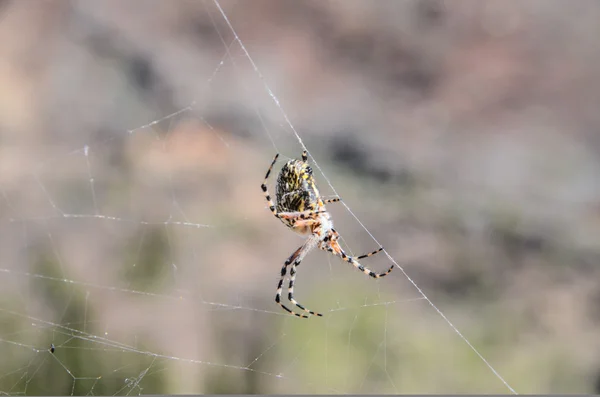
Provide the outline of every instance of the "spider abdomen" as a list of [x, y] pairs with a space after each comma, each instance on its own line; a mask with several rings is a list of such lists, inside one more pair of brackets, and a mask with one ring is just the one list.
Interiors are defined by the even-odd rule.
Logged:
[[276, 202], [277, 210], [281, 212], [292, 212], [313, 211], [324, 205], [320, 202], [320, 198], [310, 166], [304, 162], [299, 160], [289, 160], [282, 168], [277, 178], [276, 193]]

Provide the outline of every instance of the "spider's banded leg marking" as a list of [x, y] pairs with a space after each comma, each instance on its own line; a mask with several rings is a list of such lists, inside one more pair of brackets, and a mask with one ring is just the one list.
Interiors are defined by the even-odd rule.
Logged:
[[343, 260], [351, 264], [359, 270], [373, 278], [380, 278], [385, 276], [389, 274], [393, 270], [394, 266], [393, 264], [387, 271], [378, 274], [365, 267], [361, 264], [355, 259], [351, 256], [347, 255], [344, 251], [340, 249], [340, 255]]
[[307, 151], [305, 149], [302, 154], [302, 161], [306, 163], [308, 159]]
[[[346, 254], [337, 241], [337, 237], [332, 237], [329, 245], [323, 247], [323, 249], [327, 250], [335, 255], [339, 255], [345, 261], [353, 265], [353, 266], [367, 275], [374, 278], [379, 278], [383, 277], [387, 275], [394, 269], [394, 264], [386, 271], [382, 273], [376, 273], [365, 267], [361, 264], [355, 258], [351, 256]], [[380, 249], [365, 255], [358, 257], [363, 258], [371, 256], [383, 250], [381, 247]]]
[[279, 153], [277, 153], [274, 158], [266, 174], [265, 179], [261, 187], [269, 206], [269, 210], [273, 213], [273, 215], [277, 217], [278, 215], [275, 205], [268, 191], [266, 183], [267, 183], [269, 177], [274, 165], [279, 157]]
[[281, 294], [286, 273], [288, 267], [293, 259], [295, 262], [295, 258], [297, 253], [296, 251], [291, 257], [286, 260], [281, 270], [281, 277], [279, 281], [275, 298], [276, 303], [280, 305], [284, 310], [291, 314], [301, 318], [308, 318], [308, 315], [301, 315], [294, 312], [285, 306], [281, 301]]
[[338, 202], [342, 201], [341, 200], [338, 196], [337, 198], [335, 198], [323, 200], [323, 203], [326, 204]]
[[[374, 255], [380, 252], [385, 248], [381, 247], [380, 248], [369, 253], [362, 255], [359, 256], [354, 259], [358, 260], [363, 259]], [[330, 237], [332, 241], [337, 241], [339, 238], [339, 233], [334, 229], [332, 229], [331, 236], [332, 237]], [[325, 239], [328, 240], [329, 238]], [[341, 251], [341, 246], [340, 249]]]
[[302, 310], [307, 313], [321, 317], [322, 314], [312, 311], [306, 308], [295, 300], [293, 296], [293, 292], [295, 279], [297, 273], [296, 268], [301, 262], [295, 259], [291, 266], [290, 273], [290, 279], [288, 291], [288, 300], [296, 306]]
[[276, 217], [291, 220], [297, 220], [316, 219], [317, 215], [323, 213], [328, 212], [324, 210], [311, 211], [293, 212], [281, 212], [277, 213]]
[[265, 182], [267, 181], [269, 177], [273, 167], [277, 160], [279, 156], [279, 153], [277, 153], [274, 157], [274, 158], [266, 174], [265, 178]]
[[380, 247], [380, 248], [374, 251], [367, 254], [362, 255], [355, 258], [358, 260], [372, 256], [382, 251], [383, 249], [383, 247]]

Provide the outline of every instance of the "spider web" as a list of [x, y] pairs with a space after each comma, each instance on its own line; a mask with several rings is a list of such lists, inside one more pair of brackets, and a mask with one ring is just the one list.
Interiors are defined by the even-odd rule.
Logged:
[[[195, 63], [179, 52], [172, 56], [198, 72], [198, 82], [191, 87], [192, 98], [174, 98], [173, 103], [186, 103], [165, 116], [148, 116], [133, 103], [120, 102], [138, 119], [155, 120], [128, 130], [104, 131], [95, 135], [59, 135], [23, 146], [4, 143], [0, 207], [1, 251], [0, 286], [0, 394], [123, 395], [165, 393], [303, 393], [516, 392], [493, 363], [502, 353], [482, 350], [467, 332], [471, 323], [449, 304], [446, 309], [433, 301], [395, 258], [403, 250], [401, 239], [376, 232], [369, 210], [354, 211], [359, 195], [376, 207], [373, 184], [362, 188], [349, 176], [334, 176], [318, 138], [305, 139], [278, 97], [274, 71], [265, 70], [231, 20], [237, 3], [203, 1], [206, 24], [199, 28], [219, 44], [205, 51], [220, 55], [210, 58], [210, 66]], [[274, 152], [281, 152], [284, 159], [298, 157], [303, 149], [307, 149], [324, 193], [344, 200], [330, 211], [349, 251], [357, 255], [383, 245], [387, 250], [363, 263], [373, 269], [385, 269], [390, 261], [397, 269], [389, 276], [375, 282], [323, 252], [312, 252], [299, 268], [296, 292], [298, 300], [326, 317], [300, 320], [283, 313], [273, 300], [279, 269], [284, 259], [302, 242], [268, 214], [259, 186]], [[227, 105], [233, 95], [245, 108]], [[465, 327], [457, 326], [447, 311], [453, 312]], [[63, 112], [63, 124], [78, 116]], [[251, 150], [253, 140], [264, 145]]]

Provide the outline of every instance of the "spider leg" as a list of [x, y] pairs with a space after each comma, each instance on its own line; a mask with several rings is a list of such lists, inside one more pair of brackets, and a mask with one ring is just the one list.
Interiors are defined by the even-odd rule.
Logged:
[[307, 318], [310, 316], [296, 313], [281, 303], [281, 295], [284, 281], [287, 271], [287, 267], [291, 265], [290, 274], [290, 280], [288, 288], [288, 299], [296, 306], [308, 314], [312, 315], [323, 316], [320, 314], [307, 309], [296, 301], [293, 296], [293, 291], [296, 273], [296, 268], [309, 251], [314, 248], [318, 241], [318, 235], [314, 234], [308, 238], [306, 242], [293, 253], [285, 262], [283, 267], [282, 267], [280, 280], [278, 284], [275, 300], [281, 307], [289, 313], [298, 317]]
[[306, 315], [301, 315], [294, 312], [283, 304], [281, 301], [281, 297], [282, 289], [288, 266], [290, 265], [293, 255], [285, 261], [284, 265], [281, 270], [281, 277], [279, 281], [275, 298], [276, 303], [280, 305], [283, 309], [289, 313], [298, 317], [305, 318], [309, 317]]
[[295, 300], [293, 296], [293, 292], [295, 279], [297, 273], [296, 268], [300, 264], [300, 260], [298, 259], [292, 263], [290, 271], [290, 279], [288, 291], [288, 300], [296, 306], [305, 312], [311, 315], [315, 315], [321, 317], [322, 314], [312, 311], [306, 308]]
[[308, 159], [307, 152], [305, 149], [302, 154], [302, 160], [303, 162], [307, 162]]
[[269, 210], [273, 213], [274, 216], [278, 217], [278, 214], [274, 203], [268, 191], [267, 186], [266, 184], [274, 165], [276, 162], [280, 154], [276, 154], [266, 174], [264, 182], [262, 183], [261, 188], [264, 194], [269, 206]]
[[338, 202], [339, 202], [342, 200], [338, 197], [335, 198], [323, 200], [323, 203], [326, 204]]
[[297, 218], [302, 220], [307, 219], [315, 219], [317, 214], [328, 212], [325, 210], [318, 210], [314, 211], [308, 210], [310, 211], [292, 212], [278, 212], [278, 217], [285, 219], [292, 219]]
[[386, 276], [393, 270], [394, 266], [393, 264], [388, 270], [382, 273], [376, 273], [365, 267], [361, 264], [355, 259], [351, 256], [347, 255], [340, 247], [340, 255], [343, 260], [351, 264], [359, 270], [373, 278], [380, 278]]
[[[380, 247], [380, 248], [369, 253], [354, 258], [358, 260], [372, 256], [382, 251], [384, 247]], [[329, 240], [329, 239], [337, 241], [339, 238], [339, 233], [334, 229], [332, 229], [330, 236], [325, 241]]]
[[[374, 278], [379, 278], [383, 277], [387, 275], [394, 269], [394, 264], [386, 271], [382, 273], [376, 273], [365, 267], [357, 261], [357, 259], [364, 258], [371, 256], [383, 250], [383, 248], [381, 248], [368, 254], [363, 255], [355, 258], [345, 253], [337, 241], [336, 237], [333, 236], [329, 239], [327, 239], [328, 243], [320, 246], [320, 248], [328, 251], [335, 255], [339, 255], [341, 259], [353, 265], [353, 266], [367, 275]], [[332, 230], [332, 235], [333, 233], [337, 234], [338, 233]]]
[[374, 251], [367, 254], [361, 255], [355, 258], [357, 259], [357, 260], [369, 257], [374, 255], [382, 251], [383, 249], [383, 247], [380, 247], [380, 248]]
[[290, 221], [291, 225], [294, 225], [296, 222], [304, 220], [309, 220], [309, 219], [313, 220], [317, 219], [317, 215], [326, 212], [325, 210], [318, 210], [314, 211], [290, 212], [281, 212], [277, 213], [276, 217]]

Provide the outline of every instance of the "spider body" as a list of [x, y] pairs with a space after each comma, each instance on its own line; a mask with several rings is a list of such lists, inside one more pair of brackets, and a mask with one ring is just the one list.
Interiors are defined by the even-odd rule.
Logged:
[[[273, 202], [266, 186], [271, 171], [280, 154], [276, 155], [267, 172], [261, 188], [264, 193], [271, 212], [288, 227], [300, 234], [308, 235], [307, 240], [285, 262], [281, 270], [281, 276], [277, 289], [275, 300], [287, 312], [298, 317], [306, 318], [310, 315], [322, 315], [305, 308], [293, 298], [293, 291], [297, 267], [309, 251], [316, 247], [340, 257], [364, 273], [374, 278], [384, 277], [391, 272], [393, 266], [383, 273], [379, 274], [373, 272], [359, 263], [358, 259], [366, 258], [380, 252], [383, 248], [355, 258], [345, 253], [338, 242], [339, 235], [333, 227], [330, 214], [326, 210], [325, 204], [339, 202], [339, 198], [323, 200], [320, 195], [315, 182], [312, 169], [308, 164], [307, 152], [304, 151], [301, 159], [291, 159], [282, 168], [277, 178], [276, 195], [276, 203]], [[299, 314], [294, 312], [281, 303], [281, 294], [288, 267], [291, 267], [289, 273], [288, 300], [297, 307], [307, 314]]]
[[283, 166], [277, 178], [276, 195], [277, 210], [280, 212], [289, 212], [309, 210], [316, 210], [319, 205], [323, 205], [320, 199], [320, 195], [315, 183], [311, 167], [303, 161], [292, 159]]
[[[276, 191], [276, 209], [279, 214], [286, 213], [301, 213], [306, 211], [313, 212], [321, 210], [325, 211], [325, 206], [321, 198], [314, 179], [312, 169], [306, 162], [298, 160], [292, 159], [283, 166], [277, 178]], [[316, 222], [312, 220], [305, 221], [297, 219], [293, 217], [280, 217], [279, 219], [287, 226], [299, 234], [305, 234], [312, 233]], [[321, 213], [320, 219], [324, 217], [325, 213]]]

